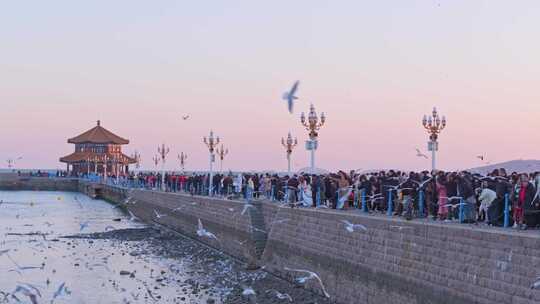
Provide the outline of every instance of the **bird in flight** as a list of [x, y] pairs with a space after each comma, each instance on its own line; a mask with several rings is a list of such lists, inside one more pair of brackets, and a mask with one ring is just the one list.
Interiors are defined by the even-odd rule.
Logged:
[[331, 296], [327, 293], [322, 281], [319, 276], [315, 273], [307, 270], [296, 269], [292, 269], [285, 267], [284, 269], [287, 271], [297, 272], [306, 273], [307, 275], [308, 276], [297, 278], [296, 280], [298, 283], [303, 284], [307, 282], [309, 280], [314, 279], [318, 280], [324, 294], [328, 299]]
[[418, 184], [418, 185], [420, 189], [423, 188], [424, 185], [429, 182], [434, 178], [432, 177], [429, 178], [421, 182], [419, 182], [415, 180], [413, 180], [411, 179], [412, 182]]
[[424, 157], [426, 159], [430, 158], [425, 154], [421, 152], [418, 148], [416, 148], [416, 152], [417, 152], [416, 156], [419, 157]]
[[188, 120], [190, 117], [190, 115], [183, 115], [182, 118], [184, 121]]
[[476, 157], [482, 161], [484, 161], [485, 157], [484, 155], [480, 155]]
[[287, 101], [288, 109], [291, 114], [293, 113], [294, 101], [299, 98], [296, 96], [295, 95], [297, 91], [299, 85], [299, 81], [296, 81], [293, 85], [289, 92], [285, 92], [283, 95], [283, 100]]
[[342, 220], [341, 222], [345, 224], [345, 228], [348, 232], [352, 232], [351, 233], [355, 231], [354, 229], [357, 228], [359, 228], [364, 231], [367, 231], [367, 229], [364, 225], [358, 224], [353, 224], [346, 220]]
[[168, 216], [165, 214], [161, 214], [157, 211], [155, 209], [153, 210], [156, 218], [159, 219], [163, 217], [164, 217]]
[[89, 226], [89, 222], [88, 221], [80, 223], [80, 231], [82, 231]]
[[531, 286], [531, 289], [539, 289], [540, 287], [540, 276], [538, 276]]
[[216, 236], [212, 233], [208, 231], [204, 228], [202, 223], [200, 219], [198, 219], [198, 223], [197, 234], [198, 236], [203, 237], [213, 238], [217, 240], [218, 240]]

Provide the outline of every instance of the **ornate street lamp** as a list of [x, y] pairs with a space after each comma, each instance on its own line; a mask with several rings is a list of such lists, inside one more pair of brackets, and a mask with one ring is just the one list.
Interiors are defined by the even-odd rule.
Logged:
[[224, 158], [228, 153], [229, 152], [227, 148], [226, 150], [223, 145], [222, 143], [221, 147], [221, 151], [219, 147], [216, 149], [216, 153], [217, 153], [220, 159], [220, 174], [223, 170], [223, 162]]
[[318, 131], [325, 123], [326, 118], [324, 114], [325, 113], [321, 113], [320, 118], [320, 123], [316, 112], [313, 104], [311, 104], [310, 109], [307, 120], [303, 111], [301, 117], [301, 122], [304, 127], [309, 131], [309, 139], [306, 143], [306, 149], [311, 151], [311, 174], [314, 174], [315, 168], [315, 151], [318, 147]]
[[288, 172], [287, 170], [289, 177], [291, 174], [291, 155], [294, 148], [298, 143], [297, 139], [295, 137], [293, 141], [293, 139], [290, 132], [289, 132], [286, 141], [283, 137], [281, 140], [281, 143], [284, 148], [285, 146], [286, 151], [286, 155], [288, 164]]
[[163, 144], [162, 143], [162, 147], [158, 146], [158, 151], [160, 158], [162, 167], [161, 172], [161, 185], [162, 191], [165, 191], [165, 182], [164, 184], [165, 179], [164, 172], [164, 168], [166, 157], [170, 150], [168, 150], [170, 149]]
[[214, 150], [216, 146], [220, 143], [220, 138], [218, 137], [214, 137], [213, 131], [210, 131], [210, 134], [208, 138], [207, 137], [203, 137], [203, 141], [207, 146], [209, 150], [210, 156], [210, 165], [209, 186], [209, 197], [212, 193], [212, 186], [213, 174], [213, 163], [215, 160]]
[[140, 168], [141, 159], [141, 155], [139, 154], [137, 150], [135, 150], [133, 154], [131, 156], [135, 161], [135, 168], [138, 169]]
[[157, 168], [160, 161], [160, 158], [156, 155], [154, 155], [152, 159], [152, 161], [153, 161], [156, 168], [156, 172], [157, 170]]
[[182, 151], [181, 154], [178, 154], [178, 159], [179, 159], [182, 172], [184, 171], [186, 161], [188, 157], [186, 153], [185, 155]]
[[[19, 157], [15, 159], [11, 159], [11, 158], [6, 160], [6, 161], [8, 165], [8, 169], [10, 169], [11, 170], [14, 166], [16, 162], [17, 161], [22, 159], [22, 157]], [[13, 170], [14, 172], [14, 169]]]
[[436, 108], [434, 106], [432, 113], [429, 117], [425, 115], [422, 120], [422, 124], [427, 131], [430, 136], [428, 144], [428, 151], [432, 151], [432, 172], [436, 171], [436, 151], [438, 151], [438, 135], [446, 126], [446, 119], [443, 115], [441, 120]]

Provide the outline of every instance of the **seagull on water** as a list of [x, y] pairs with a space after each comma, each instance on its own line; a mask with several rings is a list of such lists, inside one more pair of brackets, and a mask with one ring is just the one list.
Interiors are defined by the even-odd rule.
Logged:
[[198, 225], [197, 234], [198, 236], [203, 237], [213, 238], [217, 240], [218, 240], [216, 236], [212, 233], [204, 229], [203, 225], [200, 219], [198, 219]]
[[319, 276], [315, 273], [307, 270], [297, 269], [293, 269], [285, 267], [284, 269], [287, 271], [298, 272], [309, 274], [306, 276], [297, 278], [296, 281], [301, 284], [305, 283], [309, 280], [314, 279], [318, 280], [319, 283], [325, 296], [325, 297], [330, 298], [330, 295], [327, 293], [322, 281]]
[[345, 228], [348, 232], [352, 232], [356, 231], [353, 229], [358, 228], [364, 231], [367, 231], [367, 229], [364, 225], [360, 224], [353, 224], [346, 220], [342, 220], [341, 222], [345, 224]]
[[289, 112], [292, 114], [293, 112], [294, 103], [295, 99], [298, 99], [297, 95], [296, 97], [295, 95], [299, 85], [299, 81], [296, 81], [293, 85], [289, 92], [285, 92], [283, 95], [283, 100], [287, 101], [287, 104]]
[[58, 297], [64, 294], [68, 294], [69, 293], [65, 285], [65, 282], [64, 282], [60, 284], [60, 285], [57, 289], [53, 295], [53, 298], [51, 300], [51, 304], [53, 304], [54, 300]]
[[411, 179], [412, 182], [418, 184], [419, 188], [422, 188], [426, 183], [430, 182], [433, 178], [434, 177], [431, 177], [422, 182], [419, 182], [415, 180]]
[[29, 298], [32, 304], [36, 304], [38, 303], [37, 298], [38, 296], [32, 292], [29, 288], [26, 287], [21, 285], [17, 285], [15, 290], [12, 293], [13, 296], [18, 293], [21, 293]]

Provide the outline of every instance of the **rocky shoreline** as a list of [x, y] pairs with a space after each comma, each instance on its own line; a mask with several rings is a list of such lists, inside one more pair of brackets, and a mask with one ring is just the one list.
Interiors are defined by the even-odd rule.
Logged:
[[[245, 264], [213, 248], [208, 247], [196, 241], [160, 227], [145, 227], [114, 230], [105, 232], [64, 236], [65, 239], [77, 239], [91, 243], [95, 240], [107, 240], [120, 248], [119, 254], [139, 259], [156, 258], [162, 259], [169, 264], [168, 269], [155, 272], [150, 269], [150, 276], [142, 276], [129, 269], [122, 269], [117, 274], [121, 276], [129, 276], [137, 280], [143, 280], [146, 287], [145, 297], [160, 302], [184, 303], [221, 303], [228, 304], [251, 303], [265, 304], [286, 303], [314, 304], [323, 303], [331, 303], [331, 300], [304, 289], [302, 285], [294, 284], [276, 277], [262, 270], [247, 270]], [[163, 295], [159, 293], [160, 288], [172, 284], [176, 285], [182, 294], [192, 294], [191, 301], [181, 295]], [[184, 280], [176, 279], [178, 274], [185, 274], [188, 278]], [[182, 265], [191, 265], [189, 269], [183, 268]]]

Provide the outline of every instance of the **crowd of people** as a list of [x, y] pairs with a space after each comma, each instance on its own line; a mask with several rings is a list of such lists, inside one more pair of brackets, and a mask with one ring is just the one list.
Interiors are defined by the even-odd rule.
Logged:
[[518, 229], [525, 229], [540, 226], [540, 173], [524, 174], [514, 172], [509, 174], [503, 169], [498, 169], [485, 176], [477, 173], [467, 172], [447, 172], [439, 171], [433, 175], [428, 171], [418, 172], [384, 171], [364, 173], [352, 171], [348, 173], [341, 171], [334, 173], [320, 175], [302, 174], [280, 175], [267, 173], [258, 174], [250, 173], [229, 173], [213, 175], [211, 183], [209, 174], [187, 174], [165, 173], [163, 179], [160, 173], [141, 172], [117, 179], [109, 178], [114, 183], [121, 183], [125, 186], [156, 189], [173, 192], [185, 192], [194, 195], [208, 195], [219, 196], [230, 199], [244, 199], [251, 200], [264, 199], [287, 204], [293, 207], [307, 207], [341, 209], [357, 209], [369, 213], [378, 213], [402, 217], [409, 219], [427, 217], [433, 220], [448, 221], [457, 221], [465, 223], [482, 223], [498, 226], [512, 226]]

